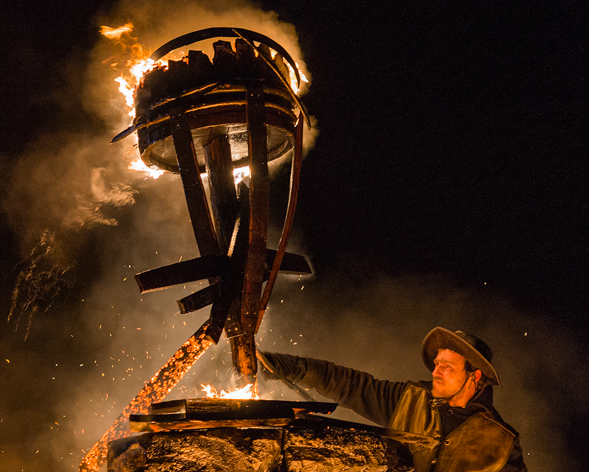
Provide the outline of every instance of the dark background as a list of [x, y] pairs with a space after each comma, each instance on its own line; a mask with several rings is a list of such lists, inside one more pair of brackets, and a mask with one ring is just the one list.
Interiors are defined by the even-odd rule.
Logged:
[[[298, 291], [282, 321], [268, 317], [286, 339], [317, 323], [316, 342], [295, 348], [291, 339], [279, 348], [339, 361], [394, 356], [393, 335], [416, 351], [405, 355], [417, 358], [420, 339], [436, 324], [495, 337], [489, 344], [502, 347], [505, 374], [521, 382], [505, 393], [504, 404], [531, 402], [538, 409], [505, 418], [521, 431], [524, 451], [533, 451], [534, 470], [549, 470], [556, 463], [571, 471], [587, 461], [584, 444], [589, 408], [585, 399], [588, 324], [587, 167], [587, 61], [586, 6], [576, 2], [493, 2], [452, 8], [435, 2], [261, 2], [258, 8], [277, 11], [277, 19], [294, 25], [312, 83], [303, 101], [320, 130], [315, 145], [305, 158], [293, 244], [313, 261], [315, 277], [301, 287], [278, 286], [277, 298]], [[121, 279], [161, 263], [149, 250], [170, 251], [170, 260], [191, 255], [179, 248], [191, 244], [188, 236], [166, 236], [149, 209], [160, 204], [162, 213], [170, 212], [152, 187], [178, 188], [170, 183], [132, 181], [136, 205], [101, 207], [107, 218], [118, 219], [118, 226], [97, 225], [71, 231], [47, 217], [47, 228], [57, 231], [61, 242], [54, 266], [74, 268], [60, 274], [46, 258], [36, 268], [45, 274], [26, 298], [40, 301], [24, 306], [15, 290], [20, 274], [32, 274], [31, 253], [44, 229], [46, 212], [36, 202], [47, 202], [51, 214], [59, 215], [62, 200], [53, 198], [51, 170], [67, 175], [72, 167], [43, 168], [43, 147], [57, 163], [65, 152], [95, 141], [107, 151], [113, 129], [105, 112], [83, 105], [88, 98], [89, 69], [107, 58], [93, 52], [101, 39], [97, 29], [104, 19], [135, 21], [132, 14], [120, 15], [115, 2], [37, 2], [23, 5], [8, 1], [0, 6], [4, 65], [1, 77], [0, 224], [2, 273], [0, 358], [3, 390], [0, 457], [1, 470], [62, 470], [80, 462], [80, 447], [89, 448], [110, 423], [112, 415], [99, 424], [91, 437], [80, 441], [80, 425], [88, 424], [87, 409], [71, 404], [93, 389], [92, 373], [77, 374], [70, 366], [60, 388], [46, 389], [42, 379], [52, 364], [64, 364], [76, 356], [115, 348], [88, 331], [89, 311], [103, 324], [121, 331], [119, 320], [135, 311], [136, 290], [122, 296], [111, 314], [107, 291], [91, 310], [79, 302], [98, 296], [95, 281], [114, 273]], [[38, 433], [41, 423], [60, 430], [61, 457], [43, 450], [57, 432]], [[180, 343], [161, 340], [156, 333], [141, 342], [174, 351]], [[332, 339], [363, 352], [345, 357]], [[524, 431], [543, 430], [541, 439], [525, 441]], [[287, 186], [288, 168], [277, 176], [277, 189]], [[133, 233], [132, 249], [112, 250]], [[122, 395], [112, 414], [116, 415], [132, 396]], [[142, 263], [124, 272], [123, 257]], [[76, 419], [58, 425], [58, 410]], [[196, 320], [178, 339], [186, 339], [199, 324]], [[278, 189], [273, 197], [283, 204], [286, 191]], [[233, 6], [223, 3], [209, 7], [216, 12]], [[145, 216], [153, 225], [137, 223], [137, 214]], [[149, 369], [146, 379], [164, 362], [157, 361]], [[133, 339], [119, 339], [122, 346], [135, 346]], [[381, 375], [418, 375], [386, 370]], [[370, 357], [366, 345], [382, 348]], [[374, 372], [375, 364], [354, 366]], [[108, 389], [118, 389], [100, 385], [102, 400]], [[105, 414], [98, 405], [92, 416]], [[141, 383], [128, 388], [137, 393]], [[65, 191], [59, 174], [59, 192]], [[527, 334], [538, 333], [533, 343]]]

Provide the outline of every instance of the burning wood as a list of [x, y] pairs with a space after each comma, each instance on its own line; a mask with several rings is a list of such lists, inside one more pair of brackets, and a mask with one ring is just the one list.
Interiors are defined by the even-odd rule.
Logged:
[[80, 465], [80, 471], [98, 471], [106, 461], [108, 443], [114, 439], [128, 437], [132, 432], [129, 427], [128, 419], [131, 413], [148, 412], [150, 405], [162, 400], [177, 384], [194, 364], [212, 344], [206, 337], [207, 323], [185, 342], [182, 346], [152, 378], [122, 412], [100, 439], [87, 454]]
[[[256, 409], [266, 414], [265, 418], [254, 419], [255, 415], [250, 415], [248, 419], [217, 420], [217, 424], [179, 419], [166, 422], [165, 417], [173, 417], [174, 408], [166, 414], [159, 415], [160, 422], [151, 421], [152, 431], [132, 438], [114, 441], [111, 445], [108, 462], [109, 472], [138, 472], [142, 470], [157, 472], [172, 470], [227, 471], [288, 472], [300, 471], [323, 472], [347, 470], [370, 472], [409, 472], [413, 470], [411, 458], [407, 448], [400, 441], [412, 441], [411, 437], [389, 437], [389, 430], [311, 415], [301, 414], [296, 418], [286, 413], [285, 404], [291, 406], [298, 402], [276, 402], [276, 407], [268, 407], [278, 414], [277, 418], [267, 418], [267, 408]], [[240, 417], [238, 412], [230, 414], [232, 418]], [[265, 401], [252, 401], [263, 405]], [[211, 415], [208, 411], [200, 415]], [[280, 414], [291, 417], [280, 418]], [[197, 404], [202, 407], [204, 400]]]
[[[233, 362], [243, 384], [251, 384], [253, 393], [257, 393], [255, 335], [260, 325], [278, 271], [283, 267], [310, 273], [310, 268], [302, 256], [284, 254], [294, 215], [302, 155], [302, 129], [305, 112], [290, 82], [294, 77], [298, 91], [300, 75], [294, 62], [282, 47], [269, 38], [251, 31], [226, 28], [211, 28], [180, 37], [163, 46], [147, 61], [134, 62], [133, 72], [137, 85], [132, 96], [137, 115], [132, 126], [114, 138], [113, 143], [137, 130], [141, 158], [145, 165], [180, 174], [184, 187], [188, 208], [201, 258], [138, 274], [136, 278], [142, 292], [161, 289], [171, 285], [207, 278], [211, 286], [179, 301], [182, 311], [189, 311], [212, 303], [210, 318], [160, 370], [126, 408], [84, 459], [79, 468], [84, 471], [98, 470], [105, 459], [108, 440], [129, 436], [128, 419], [130, 414], [146, 413], [150, 405], [164, 398], [210, 345], [217, 343], [223, 330], [231, 340]], [[268, 162], [293, 150], [290, 199], [282, 235], [276, 252], [267, 248], [269, 209]], [[227, 41], [216, 41], [213, 62], [200, 51], [192, 51], [183, 60], [156, 63], [160, 58], [178, 47], [217, 36], [236, 37], [235, 50]], [[103, 34], [117, 39], [130, 29], [126, 26], [116, 30], [104, 30]], [[247, 166], [248, 181], [236, 184], [233, 175], [237, 169], [243, 175]], [[118, 81], [124, 94], [129, 98], [130, 83], [122, 78]]]

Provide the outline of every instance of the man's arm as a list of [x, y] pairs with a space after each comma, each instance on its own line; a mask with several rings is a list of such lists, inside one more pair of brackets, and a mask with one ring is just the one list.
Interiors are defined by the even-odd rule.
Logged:
[[385, 427], [388, 426], [397, 402], [407, 383], [401, 382], [393, 382], [377, 380], [372, 375], [325, 361], [316, 359], [299, 357], [281, 354], [265, 354], [270, 362], [276, 366], [276, 372], [267, 376], [273, 378], [285, 378], [294, 382], [303, 387], [313, 388], [320, 394], [336, 402], [341, 406], [352, 410], [367, 419]]

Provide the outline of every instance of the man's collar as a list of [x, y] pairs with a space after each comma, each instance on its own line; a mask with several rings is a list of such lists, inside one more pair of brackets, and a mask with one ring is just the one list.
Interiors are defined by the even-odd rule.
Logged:
[[[471, 398], [467, 404], [464, 408], [465, 409], [474, 411], [479, 409], [492, 410], [493, 408], [493, 390], [492, 386], [487, 386], [481, 391], [472, 398]], [[433, 386], [433, 381], [421, 381], [420, 384], [431, 393]], [[443, 403], [443, 399], [438, 399], [441, 401], [437, 401], [437, 399], [432, 399], [434, 403]]]

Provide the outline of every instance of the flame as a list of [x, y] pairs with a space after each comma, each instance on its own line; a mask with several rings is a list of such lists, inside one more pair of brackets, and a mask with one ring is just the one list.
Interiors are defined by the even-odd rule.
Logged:
[[142, 158], [138, 158], [131, 162], [128, 167], [129, 169], [138, 171], [146, 173], [148, 178], [149, 177], [156, 179], [158, 178], [165, 173], [165, 171], [161, 169], [154, 167], [150, 167], [145, 164], [141, 159]]
[[250, 177], [250, 170], [249, 166], [245, 166], [245, 167], [234, 168], [233, 171], [234, 178], [235, 182], [235, 185], [239, 184], [240, 182], [246, 178]]
[[[290, 81], [290, 85], [295, 94], [299, 95], [298, 94], [302, 86], [300, 87], [298, 86], [296, 74], [294, 70], [291, 65], [287, 62], [285, 62], [287, 67], [289, 71]], [[300, 75], [301, 82], [308, 83], [308, 79], [301, 70], [298, 63], [294, 62]]]
[[113, 28], [106, 26], [100, 26], [100, 33], [109, 39], [113, 39], [120, 40], [123, 33], [130, 33], [133, 28], [133, 23], [129, 23], [117, 28]]
[[249, 384], [242, 388], [238, 388], [227, 391], [222, 390], [219, 394], [213, 386], [201, 384], [201, 386], [206, 395], [207, 398], [235, 399], [259, 399], [259, 396], [255, 387], [255, 384]]
[[[132, 37], [130, 34], [133, 29], [133, 23], [128, 23], [117, 28], [113, 28], [108, 26], [100, 26], [100, 33], [109, 39], [116, 40], [128, 57], [125, 63], [125, 68], [115, 80], [119, 85], [119, 91], [125, 98], [126, 103], [130, 110], [128, 114], [133, 118], [135, 117], [134, 99], [133, 95], [136, 88], [146, 73], [158, 67], [167, 67], [167, 61], [163, 60], [154, 61], [149, 58], [150, 52], [144, 50], [143, 46], [137, 42], [137, 38]], [[119, 64], [115, 62], [111, 67], [116, 68]]]

